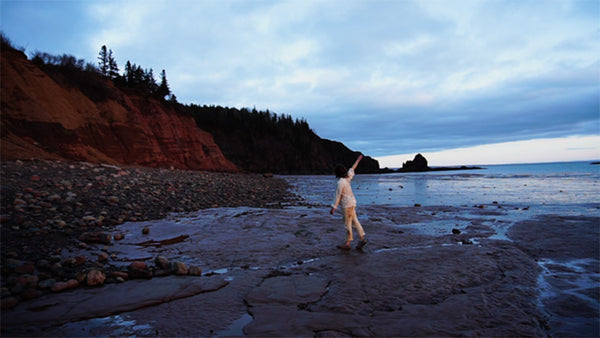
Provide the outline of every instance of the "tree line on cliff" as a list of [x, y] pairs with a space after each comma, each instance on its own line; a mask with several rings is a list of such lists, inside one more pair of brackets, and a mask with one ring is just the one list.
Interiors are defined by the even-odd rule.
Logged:
[[[320, 138], [303, 118], [294, 120], [290, 115], [279, 115], [272, 113], [268, 110], [262, 111], [215, 106], [189, 104], [181, 107], [183, 111], [193, 116], [198, 126], [202, 129], [210, 132], [226, 157], [239, 167], [249, 171], [256, 172], [273, 171], [286, 174], [332, 174], [336, 163], [341, 163], [349, 165], [355, 160], [358, 153], [351, 150], [341, 143]], [[357, 172], [368, 173], [379, 173], [379, 163], [367, 155], [357, 168]]]
[[[293, 173], [297, 174], [332, 173], [336, 163], [351, 164], [358, 154], [339, 142], [322, 139], [316, 135], [304, 119], [294, 119], [289, 115], [278, 115], [269, 111], [259, 111], [255, 109], [200, 105], [179, 103], [169, 88], [166, 77], [166, 72], [162, 70], [160, 84], [155, 80], [152, 68], [146, 69], [128, 61], [121, 75], [112, 50], [102, 45], [98, 57], [98, 64], [96, 65], [66, 54], [56, 56], [37, 51], [30, 55], [30, 60], [59, 84], [77, 88], [93, 101], [119, 100], [119, 93], [114, 90], [118, 89], [127, 94], [140, 95], [149, 100], [157, 100], [180, 114], [191, 115], [199, 128], [212, 134], [215, 141], [225, 156], [242, 170], [253, 172]], [[378, 161], [366, 156], [356, 171], [374, 173], [379, 171]], [[9, 40], [2, 34], [2, 48], [13, 48]]]
[[136, 90], [141, 93], [161, 99], [168, 97], [170, 101], [176, 102], [176, 97], [171, 93], [166, 76], [166, 71], [162, 69], [160, 83], [156, 81], [153, 68], [145, 69], [128, 60], [125, 67], [123, 74], [119, 74], [119, 68], [111, 50], [104, 45], [100, 49], [98, 60], [98, 66], [68, 54], [58, 55], [53, 55], [45, 52], [37, 51], [31, 54], [31, 61], [59, 82], [71, 84], [81, 89], [86, 93], [92, 94], [96, 100], [104, 100], [110, 98], [110, 89], [103, 88], [102, 83], [107, 79], [111, 80], [116, 87]]

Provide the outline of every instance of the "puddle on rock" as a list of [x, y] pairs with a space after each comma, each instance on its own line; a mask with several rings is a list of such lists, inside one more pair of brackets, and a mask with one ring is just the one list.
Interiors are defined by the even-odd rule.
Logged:
[[109, 336], [113, 337], [132, 336], [155, 336], [159, 334], [150, 324], [137, 324], [135, 320], [126, 320], [120, 314], [102, 318], [96, 318], [65, 324], [60, 327], [61, 331], [67, 336]]
[[538, 299], [538, 306], [546, 312], [551, 336], [561, 336], [567, 334], [575, 336], [596, 336], [599, 330], [598, 313], [600, 312], [599, 297], [600, 274], [598, 259], [586, 259], [559, 260], [543, 259], [537, 261], [542, 270], [538, 278], [538, 285], [540, 292]]
[[252, 322], [253, 318], [250, 314], [246, 313], [241, 316], [241, 317], [230, 324], [228, 328], [219, 332], [216, 336], [222, 337], [226, 337], [245, 336], [244, 331], [243, 333], [243, 328], [251, 322]]

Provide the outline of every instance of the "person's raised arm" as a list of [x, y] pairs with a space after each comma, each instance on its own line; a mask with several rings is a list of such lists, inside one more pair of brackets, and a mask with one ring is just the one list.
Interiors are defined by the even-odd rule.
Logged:
[[364, 155], [360, 154], [355, 162], [352, 167], [353, 170], [355, 170], [361, 160], [362, 160], [363, 156]]

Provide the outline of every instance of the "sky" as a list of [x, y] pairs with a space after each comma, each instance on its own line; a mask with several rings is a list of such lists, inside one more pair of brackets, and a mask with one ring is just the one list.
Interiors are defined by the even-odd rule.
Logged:
[[398, 167], [421, 152], [434, 165], [521, 163], [600, 159], [600, 1], [592, 0], [377, 0], [369, 1], [347, 0], [250, 1], [234, 0], [126, 0], [0, 0], [0, 29], [16, 46], [24, 48], [27, 55], [36, 51], [72, 55], [95, 64], [102, 44], [112, 50], [121, 71], [128, 60], [158, 74], [165, 68], [169, 86], [179, 102], [265, 110], [306, 120], [320, 137], [342, 142], [351, 149], [378, 159], [381, 167]]

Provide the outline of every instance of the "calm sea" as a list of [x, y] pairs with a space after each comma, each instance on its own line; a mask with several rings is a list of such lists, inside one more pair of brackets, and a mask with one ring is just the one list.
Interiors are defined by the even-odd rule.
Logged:
[[[403, 173], [364, 175], [356, 175], [352, 182], [353, 190], [359, 205], [379, 205], [410, 206], [417, 204], [424, 206], [444, 205], [457, 206], [498, 203], [520, 206], [553, 206], [559, 208], [582, 207], [588, 210], [597, 210], [600, 203], [600, 166], [584, 162], [565, 162], [558, 163], [497, 165], [481, 166], [485, 169], [475, 170], [446, 171], [419, 173]], [[307, 202], [322, 205], [330, 205], [335, 190], [336, 178], [332, 176], [285, 176], [295, 189]]]

